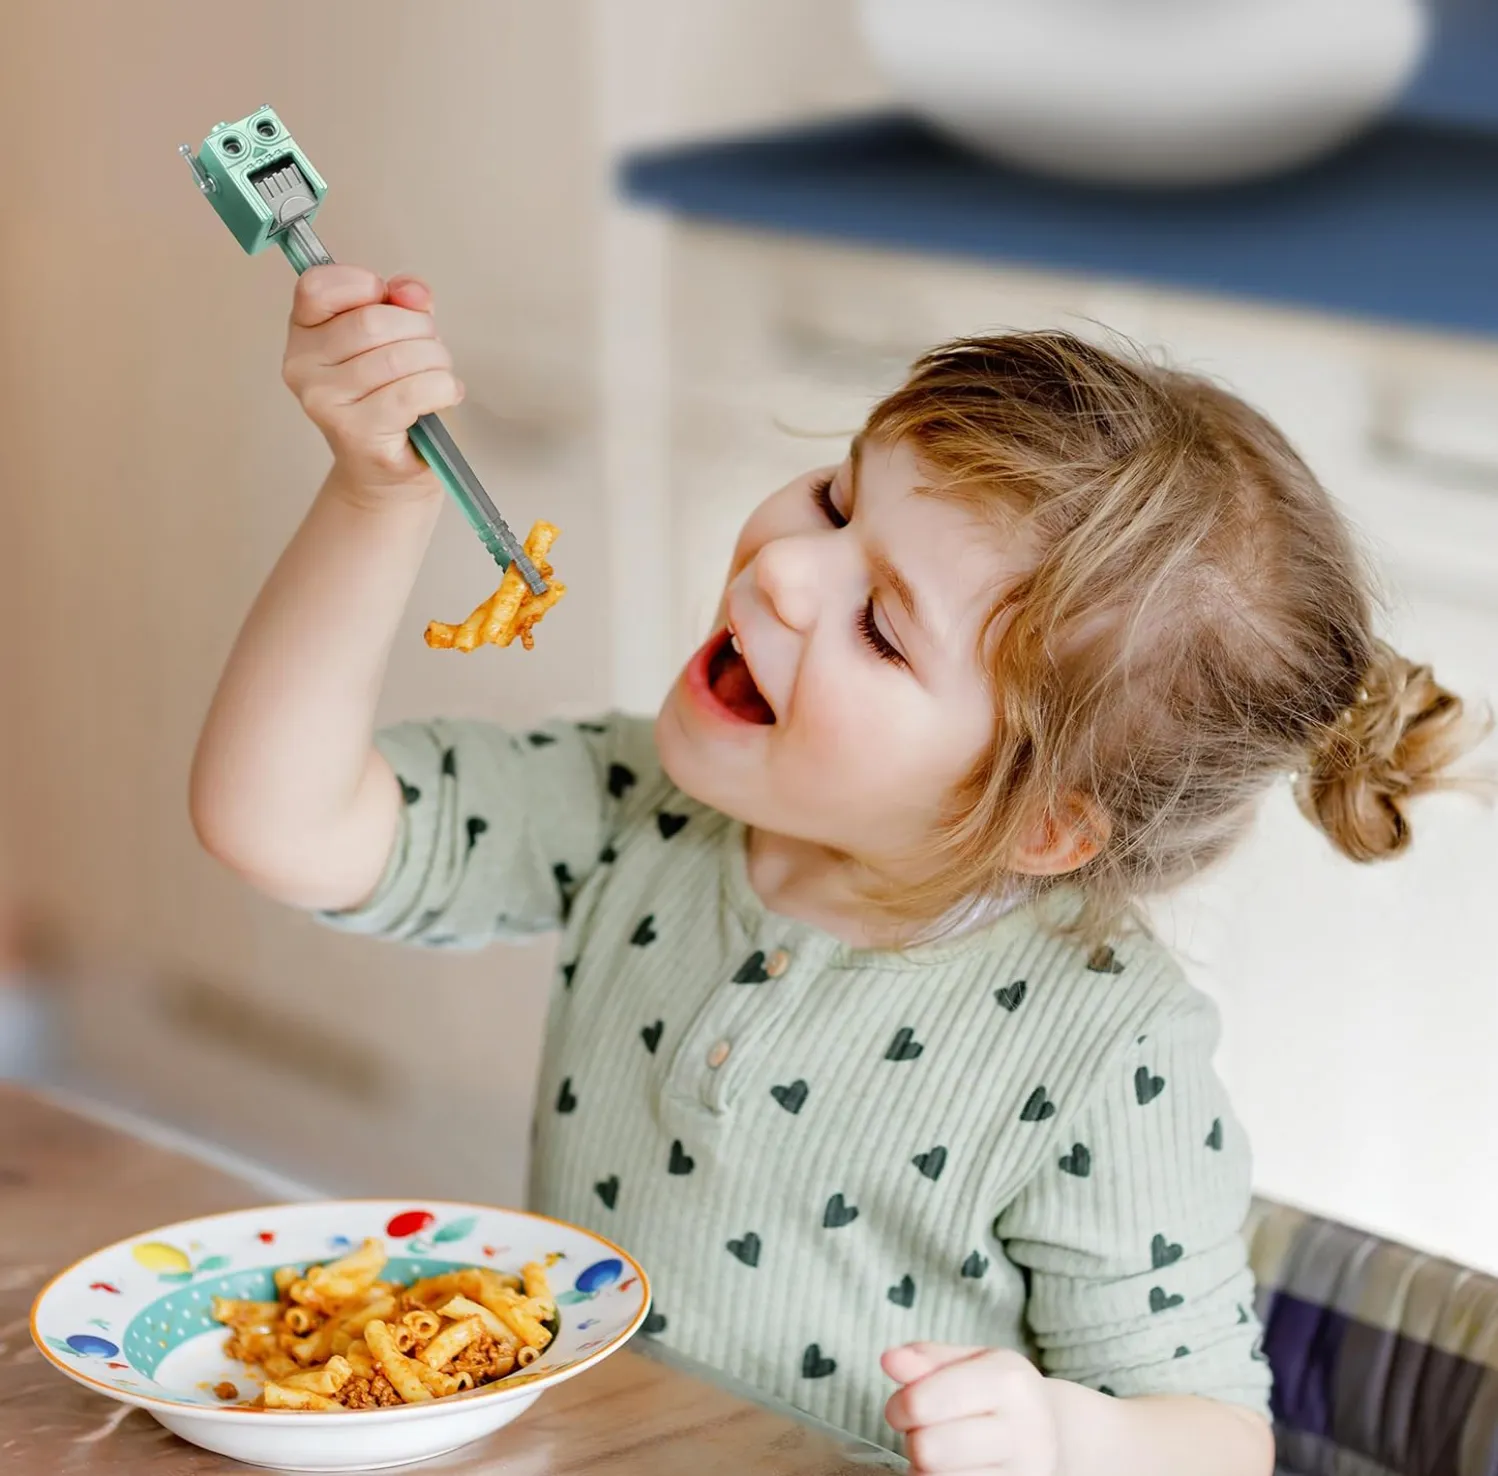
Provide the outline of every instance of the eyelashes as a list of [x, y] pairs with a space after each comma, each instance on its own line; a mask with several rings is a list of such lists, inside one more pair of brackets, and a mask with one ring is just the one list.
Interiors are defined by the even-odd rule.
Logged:
[[[871, 594], [859, 614], [856, 621], [859, 637], [879, 659], [903, 668], [908, 664], [902, 654], [880, 631], [877, 620], [875, 599]], [[831, 495], [833, 477], [820, 479], [811, 486], [810, 493], [813, 503], [834, 529], [842, 529], [848, 526], [849, 519], [838, 509]]]
[[832, 477], [817, 480], [810, 489], [813, 502], [821, 513], [834, 528], [839, 529], [845, 528], [849, 521], [838, 509], [831, 496]]
[[878, 628], [874, 598], [870, 596], [859, 615], [858, 620], [859, 633], [865, 643], [879, 658], [902, 668], [907, 665], [904, 657], [887, 639]]

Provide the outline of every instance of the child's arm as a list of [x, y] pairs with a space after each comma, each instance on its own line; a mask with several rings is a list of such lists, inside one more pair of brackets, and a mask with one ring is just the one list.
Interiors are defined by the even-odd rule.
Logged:
[[383, 284], [373, 273], [345, 265], [311, 269], [297, 282], [283, 376], [334, 450], [334, 466], [302, 524], [265, 585], [240, 634], [201, 733], [191, 781], [191, 814], [198, 835], [209, 851], [269, 895], [298, 906], [328, 909], [353, 907], [374, 891], [396, 840], [401, 802], [397, 778], [372, 744], [374, 715], [390, 648], [442, 502], [439, 483], [410, 447], [405, 432], [419, 414], [447, 409], [461, 397], [447, 351], [434, 334], [427, 288], [410, 278]]
[[1275, 1463], [1275, 1441], [1267, 1418], [1246, 1408], [1199, 1397], [1163, 1396], [1116, 1400], [1075, 1384], [1052, 1379], [1044, 1381], [1059, 1433], [1057, 1476], [1272, 1476]]
[[1271, 1379], [1254, 1306], [1255, 1285], [1242, 1232], [1251, 1205], [1251, 1158], [1213, 1065], [1219, 1026], [1215, 1005], [1194, 991], [1172, 1001], [1104, 1068], [1089, 1099], [1057, 1126], [1036, 1175], [999, 1214], [993, 1230], [1011, 1261], [1028, 1273], [1026, 1318], [1042, 1367], [1009, 1350], [906, 1346], [885, 1354], [884, 1370], [903, 1386], [889, 1403], [890, 1424], [908, 1433], [916, 1471], [969, 1467], [995, 1466], [1032, 1476], [1270, 1476], [1275, 1459], [1268, 1413]]

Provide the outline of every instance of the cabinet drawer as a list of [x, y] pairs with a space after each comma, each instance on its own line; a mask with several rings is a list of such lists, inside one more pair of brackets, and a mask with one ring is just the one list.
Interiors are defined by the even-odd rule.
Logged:
[[760, 394], [764, 385], [783, 374], [873, 397], [896, 385], [913, 358], [939, 341], [966, 334], [1062, 326], [1089, 337], [1103, 332], [1098, 323], [1120, 294], [1110, 286], [1059, 274], [1011, 270], [695, 227], [676, 232], [672, 255], [670, 343], [676, 385], [735, 398]]
[[1448, 595], [1455, 585], [1480, 602], [1498, 597], [1498, 344], [1439, 339], [1375, 325], [1351, 324], [1282, 311], [1156, 295], [1148, 309], [1149, 332], [1173, 363], [1216, 378], [1260, 409], [1285, 433], [1362, 532], [1372, 556], [1394, 583]]

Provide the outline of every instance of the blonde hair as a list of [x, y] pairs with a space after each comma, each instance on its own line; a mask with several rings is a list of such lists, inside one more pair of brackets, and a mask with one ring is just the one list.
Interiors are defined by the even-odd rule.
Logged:
[[1302, 810], [1343, 854], [1362, 862], [1398, 855], [1409, 843], [1408, 801], [1449, 782], [1448, 768], [1480, 735], [1456, 697], [1373, 635], [1373, 597], [1346, 525], [1327, 494], [1281, 433], [1240, 400], [1203, 379], [1095, 347], [1063, 332], [957, 339], [921, 357], [907, 382], [873, 408], [862, 434], [912, 446], [935, 495], [958, 497], [980, 512], [1022, 523], [1037, 552], [1024, 575], [1004, 593], [985, 627], [983, 651], [998, 710], [994, 743], [958, 791], [921, 883], [882, 899], [901, 920], [929, 925], [974, 898], [1040, 894], [1056, 882], [1014, 874], [1007, 862], [1036, 824], [1079, 804], [1105, 819], [1099, 852], [1066, 879], [1084, 898], [1075, 929], [1101, 939], [1139, 896], [1175, 885], [1225, 853], [1246, 829], [1256, 801], [1277, 777], [1293, 773]]

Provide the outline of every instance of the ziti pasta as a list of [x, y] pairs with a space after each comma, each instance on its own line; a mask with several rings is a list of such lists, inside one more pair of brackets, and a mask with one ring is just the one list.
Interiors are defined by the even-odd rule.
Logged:
[[566, 594], [566, 585], [553, 580], [553, 570], [545, 557], [560, 532], [553, 524], [537, 521], [524, 542], [525, 552], [549, 586], [543, 595], [533, 595], [518, 570], [511, 566], [505, 573], [499, 588], [460, 625], [430, 622], [424, 636], [430, 647], [471, 651], [486, 643], [505, 647], [518, 637], [527, 651], [534, 648], [533, 626]]
[[493, 1382], [535, 1361], [553, 1340], [557, 1308], [543, 1266], [528, 1263], [518, 1278], [476, 1266], [404, 1284], [380, 1278], [387, 1259], [381, 1242], [372, 1238], [341, 1259], [303, 1271], [289, 1267], [275, 1272], [277, 1301], [214, 1299], [213, 1317], [231, 1329], [226, 1353], [262, 1371], [267, 1381], [255, 1404], [266, 1409], [357, 1410], [420, 1403]]

